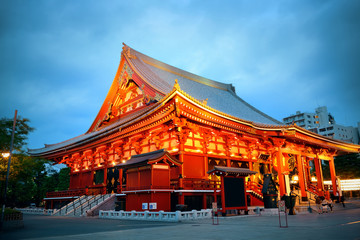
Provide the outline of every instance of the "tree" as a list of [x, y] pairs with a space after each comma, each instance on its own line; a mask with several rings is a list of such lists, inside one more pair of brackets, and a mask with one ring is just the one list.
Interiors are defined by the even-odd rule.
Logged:
[[[58, 173], [51, 176], [48, 176], [45, 170], [45, 164], [49, 163], [49, 161], [44, 159], [31, 157], [23, 151], [29, 133], [35, 129], [31, 127], [30, 128], [28, 119], [19, 117], [17, 120], [16, 125], [14, 139], [14, 153], [12, 156], [9, 174], [9, 182], [7, 192], [7, 205], [12, 207], [16, 206], [21, 207], [29, 206], [30, 203], [35, 203], [39, 206], [46, 194], [46, 192], [69, 189], [69, 169], [67, 168], [63, 169]], [[13, 119], [1, 118], [0, 121], [0, 152], [8, 152], [10, 148], [10, 144], [13, 124]], [[7, 168], [7, 160], [0, 153], [0, 174], [1, 196], [0, 203], [4, 202], [2, 198], [4, 193]]]
[[[28, 134], [33, 131], [34, 131], [34, 128], [30, 127], [29, 124], [29, 119], [25, 118], [23, 118], [19, 116], [16, 121], [13, 149], [19, 152], [23, 149], [21, 148], [26, 145], [26, 141], [28, 138]], [[0, 121], [0, 152], [9, 152], [10, 149], [11, 137], [13, 126], [13, 119], [5, 118], [1, 118]]]
[[[338, 156], [336, 156], [334, 160], [336, 173], [337, 176], [340, 176], [341, 179], [351, 179], [360, 178], [360, 154], [356, 153], [351, 153], [353, 154], [349, 154]], [[328, 161], [325, 161], [323, 165], [323, 173], [324, 179], [330, 180], [330, 173]]]
[[[7, 205], [12, 207], [17, 206], [22, 207], [27, 206], [37, 198], [38, 189], [37, 180], [39, 181], [42, 176], [43, 180], [46, 175], [45, 171], [45, 164], [47, 160], [35, 158], [29, 156], [25, 153], [17, 153], [13, 154], [11, 163], [10, 167], [9, 182], [7, 192]], [[7, 168], [7, 161], [1, 157], [0, 168], [1, 194], [2, 198], [5, 185], [5, 180]]]
[[62, 168], [59, 173], [59, 181], [58, 185], [57, 190], [61, 191], [62, 190], [67, 190], [69, 188], [70, 180], [70, 168], [68, 167], [66, 168]]

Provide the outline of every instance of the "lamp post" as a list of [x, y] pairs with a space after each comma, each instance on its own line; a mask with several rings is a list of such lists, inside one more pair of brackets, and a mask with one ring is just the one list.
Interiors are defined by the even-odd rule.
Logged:
[[17, 110], [15, 110], [15, 112], [13, 124], [13, 129], [11, 137], [10, 152], [8, 153], [3, 153], [2, 156], [6, 158], [7, 156], [8, 158], [8, 163], [7, 170], [6, 181], [5, 185], [3, 203], [1, 217], [1, 228], [2, 228], [4, 220], [4, 215], [7, 192], [8, 182], [10, 168], [11, 160], [12, 155], [14, 138], [16, 122], [17, 114]]

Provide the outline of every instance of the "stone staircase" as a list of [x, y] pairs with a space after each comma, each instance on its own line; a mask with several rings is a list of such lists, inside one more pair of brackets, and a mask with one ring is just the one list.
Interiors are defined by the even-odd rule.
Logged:
[[300, 196], [301, 196], [300, 189], [295, 189], [297, 190], [293, 191], [297, 196], [296, 204], [295, 208], [298, 213], [312, 212], [316, 212], [318, 211], [315, 203], [315, 200], [317, 196], [316, 194], [312, 192], [307, 190], [306, 192], [307, 194], [307, 201], [303, 201]]
[[77, 217], [82, 216], [86, 216], [88, 211], [94, 208], [99, 205], [100, 205], [108, 199], [114, 195], [112, 194], [99, 195], [101, 194], [97, 195], [84, 195], [64, 206], [60, 209], [57, 210], [51, 215], [56, 216], [72, 216]]

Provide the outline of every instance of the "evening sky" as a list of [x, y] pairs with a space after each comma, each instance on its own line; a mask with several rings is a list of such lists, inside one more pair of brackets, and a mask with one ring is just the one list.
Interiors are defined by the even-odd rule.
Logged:
[[118, 68], [123, 42], [136, 50], [166, 63], [216, 81], [233, 84], [238, 95], [246, 101], [267, 114], [279, 120], [299, 110], [313, 112], [316, 107], [326, 106], [339, 124], [355, 126], [360, 119], [359, 95], [360, 89], [360, 1], [315, 1], [229, 1], [225, 0], [213, 1], [176, 0], [172, 1], [108, 1], [87, 1], [39, 0], [35, 1], [3, 0], [0, 4], [0, 117], [12, 117], [16, 108], [20, 115], [31, 120], [31, 125], [37, 129], [29, 137], [29, 148], [41, 148], [45, 144], [57, 143], [77, 136], [86, 132], [95, 118], [106, 96]]

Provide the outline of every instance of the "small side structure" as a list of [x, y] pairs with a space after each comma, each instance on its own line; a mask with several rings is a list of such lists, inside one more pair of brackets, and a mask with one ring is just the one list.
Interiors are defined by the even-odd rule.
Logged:
[[[248, 212], [248, 207], [246, 193], [246, 182], [245, 177], [258, 173], [245, 168], [236, 168], [230, 167], [214, 166], [214, 168], [207, 173], [210, 174], [215, 175], [220, 177], [221, 182], [220, 186], [221, 190], [221, 211], [223, 215], [226, 215], [227, 210], [245, 210], [245, 212]], [[216, 189], [214, 189], [214, 200], [216, 195]]]

